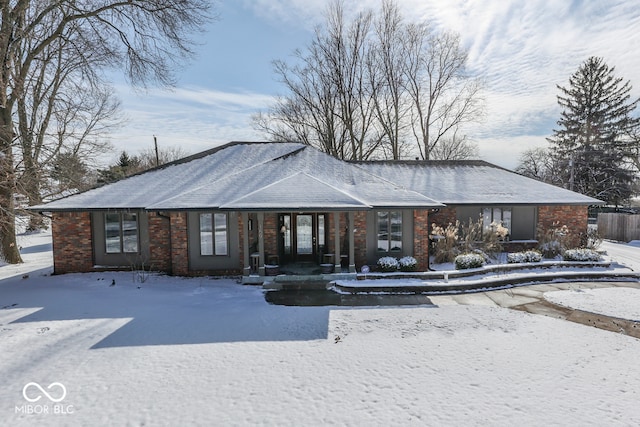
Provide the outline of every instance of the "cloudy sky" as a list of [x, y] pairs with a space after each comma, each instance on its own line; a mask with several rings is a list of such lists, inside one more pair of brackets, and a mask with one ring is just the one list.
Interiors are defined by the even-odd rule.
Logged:
[[[480, 158], [513, 169], [521, 152], [528, 148], [544, 146], [559, 117], [556, 85], [566, 86], [570, 76], [588, 56], [601, 56], [609, 66], [615, 66], [617, 75], [632, 82], [634, 97], [640, 97], [640, 9], [636, 0], [446, 0], [397, 0], [407, 20], [429, 20], [436, 28], [456, 31], [460, 34], [463, 46], [469, 50], [469, 69], [486, 79], [486, 121], [469, 129], [469, 136], [480, 145]], [[284, 89], [275, 79], [271, 65], [273, 59], [287, 59], [296, 48], [304, 48], [310, 41], [314, 26], [320, 23], [328, 0], [218, 0], [219, 20], [210, 25], [207, 32], [198, 38], [197, 59], [177, 72], [178, 86], [173, 90], [149, 90], [144, 93], [131, 91], [124, 83], [115, 82], [128, 121], [113, 138], [115, 150], [135, 151], [152, 147], [155, 134], [160, 146], [180, 146], [190, 154], [233, 140], [262, 140], [261, 136], [253, 130], [249, 119], [252, 113], [266, 109], [275, 95], [283, 93]], [[379, 8], [379, 0], [346, 1], [348, 8]]]

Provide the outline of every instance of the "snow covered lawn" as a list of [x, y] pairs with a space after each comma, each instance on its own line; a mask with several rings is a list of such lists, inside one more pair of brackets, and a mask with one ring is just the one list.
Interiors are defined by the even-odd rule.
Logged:
[[[0, 425], [246, 425], [250, 424], [287, 425], [640, 425], [640, 364], [640, 340], [557, 319], [501, 308], [481, 306], [420, 306], [387, 308], [289, 307], [266, 304], [261, 288], [239, 285], [229, 279], [183, 279], [152, 275], [146, 283], [135, 282], [133, 273], [112, 273], [48, 276], [49, 268], [22, 276], [27, 265], [12, 270], [0, 285]], [[44, 259], [47, 248], [42, 245], [31, 257]], [[0, 267], [0, 276], [12, 267]]]

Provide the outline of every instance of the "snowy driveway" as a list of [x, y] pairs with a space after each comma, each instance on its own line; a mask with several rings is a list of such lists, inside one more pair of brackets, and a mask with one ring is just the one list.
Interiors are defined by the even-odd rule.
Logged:
[[635, 271], [640, 271], [640, 247], [623, 243], [618, 243], [604, 240], [599, 248], [607, 252], [611, 259], [627, 266]]

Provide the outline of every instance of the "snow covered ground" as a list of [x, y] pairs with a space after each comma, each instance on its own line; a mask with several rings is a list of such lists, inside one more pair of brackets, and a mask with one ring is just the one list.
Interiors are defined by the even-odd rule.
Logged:
[[[100, 273], [51, 276], [50, 242], [46, 234], [21, 236], [25, 265], [0, 267], [0, 423], [4, 425], [284, 425], [564, 425], [640, 425], [640, 364], [640, 340], [557, 319], [502, 308], [482, 306], [412, 306], [386, 308], [288, 307], [267, 304], [261, 288], [239, 285], [230, 279], [184, 279], [153, 275], [143, 284], [134, 273]], [[640, 297], [612, 292], [589, 292], [592, 310], [613, 309], [613, 315], [637, 317]], [[563, 296], [563, 303], [578, 304], [585, 291]], [[625, 247], [620, 250], [638, 263], [638, 254]], [[625, 299], [625, 311], [614, 309]]]
[[627, 244], [608, 241], [603, 241], [599, 249], [606, 251], [609, 257], [614, 260], [631, 268], [635, 271], [640, 271], [640, 241], [633, 241]]

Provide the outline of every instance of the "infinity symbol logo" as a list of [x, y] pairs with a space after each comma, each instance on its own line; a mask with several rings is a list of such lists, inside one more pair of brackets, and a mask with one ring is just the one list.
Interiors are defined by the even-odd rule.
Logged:
[[55, 387], [61, 388], [62, 393], [61, 397], [55, 398], [44, 389], [37, 383], [33, 382], [28, 382], [23, 388], [23, 396], [27, 401], [32, 402], [36, 402], [40, 400], [42, 396], [38, 395], [37, 397], [31, 398], [27, 395], [27, 390], [34, 387], [40, 391], [43, 394], [51, 401], [56, 403], [62, 401], [66, 396], [67, 391], [64, 385], [58, 382], [51, 383], [46, 389], [50, 390]]

